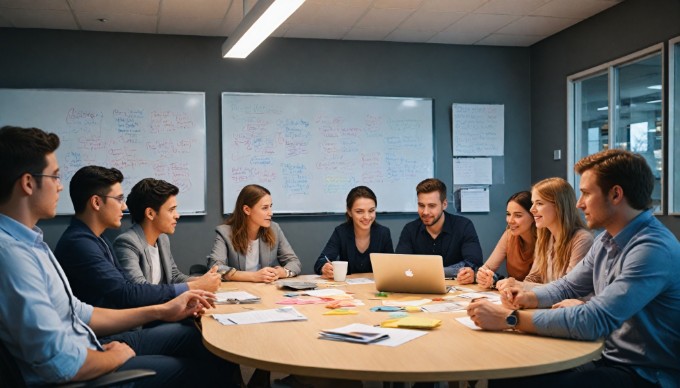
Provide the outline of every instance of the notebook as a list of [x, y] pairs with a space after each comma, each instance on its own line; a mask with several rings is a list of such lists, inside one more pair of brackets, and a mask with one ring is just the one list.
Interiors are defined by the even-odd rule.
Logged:
[[396, 254], [371, 253], [370, 257], [377, 291], [382, 291], [408, 293], [446, 294], [446, 287], [444, 278], [443, 261], [442, 256], [436, 255]]

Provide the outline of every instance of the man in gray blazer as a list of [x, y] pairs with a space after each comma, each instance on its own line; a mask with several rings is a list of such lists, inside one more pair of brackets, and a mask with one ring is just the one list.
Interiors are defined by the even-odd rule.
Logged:
[[200, 277], [191, 277], [183, 273], [178, 269], [171, 252], [168, 234], [173, 234], [179, 217], [176, 197], [180, 191], [177, 187], [165, 181], [151, 178], [144, 178], [132, 188], [127, 200], [127, 204], [134, 224], [131, 228], [119, 236], [114, 243], [114, 248], [118, 261], [131, 281], [137, 283], [166, 284], [187, 283], [190, 289], [201, 289], [209, 291], [216, 291], [222, 282], [215, 266], [207, 273]]

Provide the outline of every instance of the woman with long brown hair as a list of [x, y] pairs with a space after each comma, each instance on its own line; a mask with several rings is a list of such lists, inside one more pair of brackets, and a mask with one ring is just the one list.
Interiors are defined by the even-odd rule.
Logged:
[[272, 221], [272, 198], [269, 190], [259, 185], [252, 184], [244, 187], [238, 195], [233, 213], [229, 217], [224, 224], [216, 228], [217, 233], [214, 245], [211, 253], [208, 257], [208, 268], [216, 264], [220, 266], [224, 280], [239, 281], [264, 282], [269, 283], [281, 278], [297, 276], [301, 270], [301, 264], [278, 224]]
[[534, 258], [534, 251], [537, 233], [536, 226], [530, 210], [532, 206], [530, 191], [520, 191], [509, 198], [506, 204], [506, 220], [507, 226], [505, 231], [499, 240], [494, 250], [482, 267], [476, 272], [476, 281], [481, 287], [491, 288], [498, 279], [496, 272], [505, 260], [508, 276], [521, 281], [529, 274]]
[[551, 282], [562, 277], [572, 269], [585, 255], [593, 243], [593, 236], [586, 227], [579, 215], [576, 206], [576, 199], [574, 191], [570, 184], [561, 178], [549, 178], [536, 183], [532, 188], [532, 203], [531, 212], [534, 218], [537, 230], [537, 238], [534, 253], [534, 260], [531, 270], [522, 283], [510, 277], [497, 283], [500, 289], [521, 283], [525, 289], [530, 289], [537, 285]]

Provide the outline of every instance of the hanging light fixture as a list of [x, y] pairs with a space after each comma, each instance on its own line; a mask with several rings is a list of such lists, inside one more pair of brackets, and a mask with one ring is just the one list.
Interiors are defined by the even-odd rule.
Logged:
[[[258, 0], [251, 10], [246, 13], [242, 21], [228, 38], [222, 46], [222, 54], [224, 58], [246, 58], [251, 52], [286, 20], [303, 4], [305, 0]], [[245, 0], [244, 1], [244, 13], [246, 8]]]

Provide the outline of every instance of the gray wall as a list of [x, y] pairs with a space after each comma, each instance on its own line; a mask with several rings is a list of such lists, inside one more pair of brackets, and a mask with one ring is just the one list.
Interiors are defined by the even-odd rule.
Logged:
[[[567, 143], [567, 98], [566, 80], [568, 76], [659, 43], [665, 43], [667, 57], [668, 53], [668, 40], [680, 35], [680, 0], [627, 0], [562, 32], [531, 46], [531, 113], [532, 129], [531, 134], [532, 182], [552, 176], [567, 177], [566, 157], [559, 161], [553, 161], [552, 149], [562, 149], [566, 155]], [[680, 218], [672, 216], [659, 216], [660, 220], [673, 231], [676, 236], [680, 236]], [[671, 148], [670, 152], [677, 152]]]
[[[186, 271], [192, 263], [202, 262], [212, 246], [215, 226], [222, 222], [220, 170], [220, 93], [224, 91], [427, 97], [434, 98], [435, 154], [435, 175], [452, 187], [452, 170], [450, 112], [452, 103], [482, 103], [505, 104], [505, 184], [493, 185], [491, 193], [491, 212], [470, 215], [480, 236], [485, 257], [489, 255], [504, 228], [505, 201], [512, 193], [529, 187], [531, 163], [530, 144], [530, 53], [528, 48], [479, 47], [417, 44], [285, 39], [269, 39], [245, 61], [220, 59], [220, 47], [224, 38], [146, 35], [44, 30], [0, 29], [0, 88], [78, 88], [82, 89], [206, 91], [207, 122], [208, 182], [207, 216], [182, 217], [172, 241], [174, 255], [181, 269]], [[343, 216], [275, 216], [302, 261], [305, 272], [311, 272], [312, 264], [336, 225], [343, 220]], [[68, 224], [68, 216], [39, 223], [45, 232], [46, 241], [53, 247]], [[391, 228], [395, 245], [403, 225], [417, 216], [413, 214], [379, 214], [379, 221]], [[107, 233], [110, 238], [118, 233]]]

